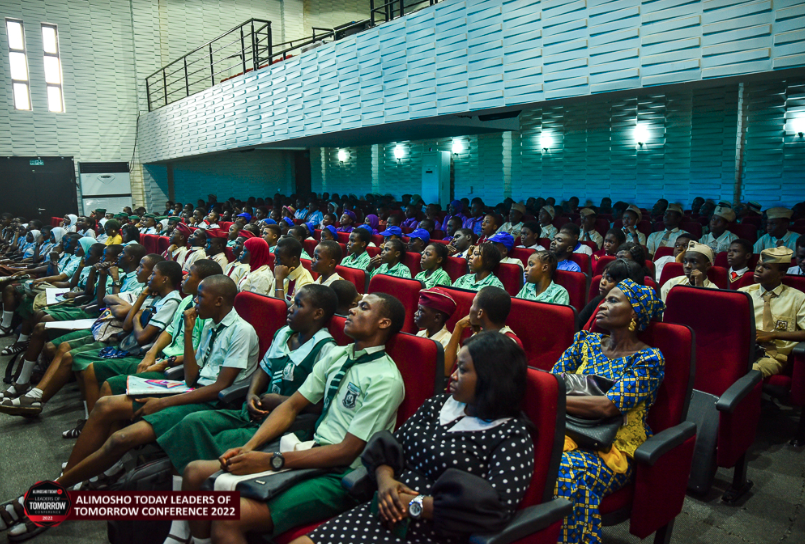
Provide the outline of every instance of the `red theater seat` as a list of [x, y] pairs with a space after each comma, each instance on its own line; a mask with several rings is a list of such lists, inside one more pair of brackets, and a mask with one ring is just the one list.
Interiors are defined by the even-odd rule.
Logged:
[[734, 223], [734, 222], [728, 226], [728, 230], [740, 238], [742, 238], [754, 244], [757, 240], [758, 236], [757, 237], [758, 226], [748, 223]]
[[528, 259], [532, 254], [536, 253], [536, 250], [525, 248], [516, 248], [516, 247], [509, 251], [509, 257], [520, 259], [524, 266], [527, 266]]
[[609, 263], [614, 261], [618, 257], [614, 256], [605, 255], [601, 257], [601, 258], [594, 262], [594, 266], [593, 273], [595, 275], [602, 275], [605, 268]]
[[[694, 400], [688, 420], [702, 427], [697, 444], [697, 468], [691, 476], [689, 487], [700, 493], [708, 492], [717, 466], [727, 468], [735, 467], [732, 485], [722, 499], [731, 502], [743, 495], [753, 484], [746, 479], [747, 453], [753, 442], [760, 416], [761, 373], [751, 369], [754, 361], [755, 323], [752, 301], [748, 293], [679, 286], [670, 291], [666, 300], [665, 322], [686, 325], [695, 330], [697, 362], [694, 387]], [[706, 312], [698, 309], [707, 308]]]
[[521, 289], [523, 284], [523, 270], [518, 264], [501, 263], [498, 268], [495, 274], [503, 284], [505, 290], [513, 297], [517, 295]]
[[656, 261], [660, 258], [673, 255], [673, 251], [674, 247], [666, 246], [664, 247], [658, 247], [654, 255], [653, 260]]
[[574, 253], [570, 256], [570, 260], [577, 263], [580, 267], [582, 272], [586, 274], [591, 274], [591, 259], [589, 255], [578, 253]]
[[584, 308], [587, 302], [587, 295], [589, 287], [590, 276], [583, 273], [566, 271], [562, 270], [557, 270], [554, 280], [557, 284], [567, 289], [570, 297], [570, 304], [578, 311]]
[[368, 274], [362, 270], [353, 268], [345, 267], [338, 265], [336, 268], [336, 272], [345, 280], [352, 282], [355, 286], [358, 293], [362, 294], [366, 292], [366, 287]]
[[339, 243], [343, 243], [345, 244], [349, 242], [349, 239], [350, 233], [344, 232], [337, 232], [337, 240]]
[[282, 300], [264, 296], [249, 292], [241, 292], [236, 295], [234, 307], [240, 317], [249, 323], [258, 324], [255, 328], [258, 336], [259, 343], [260, 359], [270, 347], [275, 332], [286, 325], [288, 310], [286, 303]]
[[696, 241], [700, 240], [702, 237], [702, 224], [698, 222], [694, 221], [680, 223], [680, 229], [689, 233], [693, 236]]
[[412, 278], [421, 272], [421, 254], [416, 252], [406, 252], [405, 258], [403, 262], [409, 268]]
[[141, 241], [142, 245], [146, 248], [146, 253], [151, 254], [155, 253], [158, 254], [162, 254], [159, 250], [159, 236], [157, 235], [149, 234], [141, 235]]
[[314, 256], [315, 249], [318, 244], [318, 240], [307, 240], [307, 239], [303, 241], [303, 247], [304, 249], [310, 257]]
[[468, 265], [466, 259], [455, 257], [448, 257], [447, 261], [444, 265], [444, 269], [448, 274], [453, 282], [462, 276], [468, 274]]
[[408, 279], [382, 274], [377, 274], [369, 281], [368, 293], [373, 293], [377, 292], [386, 293], [394, 296], [402, 302], [406, 310], [406, 318], [402, 331], [414, 334], [419, 330], [414, 323], [414, 314], [418, 308], [419, 293], [422, 288], [422, 283], [418, 280]]
[[157, 247], [157, 251], [160, 255], [164, 253], [170, 246], [170, 238], [166, 236], [159, 236]]

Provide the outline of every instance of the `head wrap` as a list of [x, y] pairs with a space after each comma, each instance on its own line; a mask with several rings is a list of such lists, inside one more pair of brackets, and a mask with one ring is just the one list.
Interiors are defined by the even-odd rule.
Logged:
[[500, 243], [504, 245], [508, 251], [512, 249], [514, 245], [514, 239], [510, 233], [504, 232], [499, 232], [490, 237], [487, 241], [494, 243]]
[[723, 207], [719, 206], [714, 210], [713, 215], [721, 217], [727, 221], [727, 222], [731, 222], [735, 220], [736, 216], [735, 211], [728, 207]]
[[79, 239], [79, 243], [81, 246], [85, 254], [88, 254], [90, 249], [94, 244], [98, 243], [96, 239], [91, 237], [83, 237]]
[[377, 215], [373, 214], [367, 214], [366, 219], [373, 232], [373, 234], [377, 234], [377, 230], [379, 226], [379, 219]]
[[256, 235], [249, 231], [244, 229], [243, 229], [239, 231], [238, 232], [238, 238], [244, 238], [248, 240], [256, 236]]
[[636, 223], [640, 223], [642, 220], [642, 212], [636, 205], [632, 204], [628, 206], [624, 212], [629, 211], [634, 213], [637, 217]]
[[767, 218], [770, 219], [790, 219], [793, 214], [793, 210], [783, 207], [774, 207], [766, 210]]
[[402, 237], [402, 231], [400, 227], [393, 226], [389, 226], [386, 230], [379, 234], [385, 237], [395, 235], [399, 237]]
[[427, 230], [423, 229], [416, 229], [409, 234], [410, 239], [417, 238], [422, 240], [426, 244], [428, 244], [430, 240], [430, 236]]
[[70, 224], [67, 228], [68, 233], [69, 232], [76, 232], [76, 230], [77, 216], [73, 214], [67, 214], [66, 217], [70, 219]]
[[709, 261], [711, 265], [714, 264], [714, 255], [712, 249], [707, 245], [699, 243], [691, 239], [686, 249], [687, 252], [694, 252], [699, 253], [705, 256]]
[[244, 248], [249, 252], [250, 258], [249, 262], [250, 270], [253, 271], [265, 265], [269, 264], [270, 254], [270, 250], [267, 242], [263, 239], [259, 237], [254, 237], [245, 241]]
[[57, 245], [58, 244], [62, 241], [61, 240], [66, 233], [67, 232], [64, 228], [60, 227], [55, 227], [51, 229], [51, 233]]
[[192, 234], [193, 231], [185, 224], [183, 223], [177, 223], [177, 224], [174, 230], [179, 232], [183, 234], [186, 238], [189, 238]]
[[637, 328], [641, 331], [645, 330], [651, 320], [659, 318], [664, 311], [665, 305], [657, 295], [652, 287], [639, 285], [630, 279], [624, 279], [617, 286], [627, 297], [636, 314]]
[[219, 228], [214, 228], [208, 229], [206, 231], [208, 238], [228, 238], [228, 231], [225, 231]]
[[346, 215], [351, 218], [353, 222], [356, 221], [357, 221], [357, 217], [355, 213], [353, 211], [349, 210], [345, 210], [342, 215]]
[[338, 241], [337, 229], [332, 225], [328, 225], [324, 228], [327, 230], [332, 234], [334, 240]]
[[793, 255], [793, 250], [784, 246], [778, 246], [778, 247], [766, 249], [761, 252], [761, 262], [765, 264], [772, 263], [790, 265]]
[[431, 308], [444, 313], [449, 317], [456, 311], [457, 304], [453, 298], [445, 291], [440, 288], [437, 287], [429, 289], [424, 289], [420, 291], [419, 300], [418, 304], [422, 306]]
[[460, 214], [462, 212], [463, 208], [463, 203], [459, 200], [454, 200], [450, 202], [450, 207], [451, 205], [454, 209], [456, 214]]

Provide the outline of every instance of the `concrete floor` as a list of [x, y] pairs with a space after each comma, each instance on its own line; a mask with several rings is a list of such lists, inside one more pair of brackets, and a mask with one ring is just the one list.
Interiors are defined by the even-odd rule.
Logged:
[[[751, 493], [735, 506], [721, 504], [720, 497], [730, 482], [732, 472], [719, 470], [713, 490], [705, 497], [688, 497], [674, 527], [673, 542], [684, 543], [742, 544], [805, 543], [805, 452], [791, 447], [786, 443], [793, 434], [796, 424], [791, 410], [784, 407], [780, 412], [763, 413], [757, 439], [752, 451], [748, 477], [755, 482]], [[0, 415], [0, 500], [4, 501], [22, 493], [37, 480], [57, 477], [61, 463], [67, 460], [74, 441], [62, 439], [61, 432], [73, 426], [83, 413], [77, 386], [73, 382], [50, 401], [41, 417], [30, 419]], [[48, 531], [33, 541], [44, 544], [107, 543], [105, 522], [69, 522]], [[638, 542], [628, 531], [628, 522], [604, 530], [604, 543]], [[4, 370], [8, 358], [0, 358], [0, 370]], [[7, 542], [5, 533], [0, 533], [0, 544]], [[11, 342], [7, 339], [1, 339], [0, 349]]]

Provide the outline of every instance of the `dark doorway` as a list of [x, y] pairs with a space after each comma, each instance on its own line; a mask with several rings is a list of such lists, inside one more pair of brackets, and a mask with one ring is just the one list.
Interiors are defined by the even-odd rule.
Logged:
[[309, 194], [311, 190], [311, 176], [310, 153], [309, 149], [302, 151], [294, 151], [295, 179], [295, 192], [298, 194]]
[[77, 192], [74, 163], [72, 157], [6, 157], [0, 159], [0, 189], [3, 195], [2, 211], [29, 219], [38, 219], [49, 225], [51, 216], [63, 217], [66, 213], [77, 213]]

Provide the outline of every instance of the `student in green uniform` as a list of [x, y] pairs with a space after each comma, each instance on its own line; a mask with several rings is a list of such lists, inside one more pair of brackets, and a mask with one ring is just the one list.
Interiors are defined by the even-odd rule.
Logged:
[[[153, 442], [191, 413], [216, 407], [218, 393], [238, 380], [248, 379], [257, 367], [258, 341], [254, 328], [237, 314], [233, 307], [237, 288], [232, 280], [223, 275], [214, 275], [203, 280], [198, 288], [196, 304], [184, 312], [185, 339], [184, 364], [186, 381], [197, 388], [189, 392], [158, 398], [133, 398], [126, 395], [117, 395], [99, 399], [73, 449], [63, 474], [56, 480], [62, 485], [68, 487], [87, 480], [109, 469], [127, 452], [134, 447]], [[197, 350], [193, 350], [192, 333], [197, 318], [209, 320], [201, 333], [201, 341]], [[122, 424], [136, 419], [137, 422], [114, 432]]]
[[553, 253], [543, 250], [530, 255], [525, 270], [525, 284], [515, 298], [565, 305], [571, 304], [567, 289], [553, 282], [557, 266], [557, 258]]
[[342, 279], [333, 282], [329, 285], [335, 292], [338, 299], [338, 304], [336, 312], [338, 315], [347, 316], [350, 310], [358, 305], [362, 297], [358, 292], [355, 285], [350, 281]]
[[477, 291], [486, 286], [492, 286], [503, 288], [503, 284], [493, 273], [500, 263], [501, 255], [493, 243], [484, 243], [473, 247], [471, 256], [467, 259], [470, 273], [459, 278], [453, 283], [453, 287]]
[[367, 271], [370, 263], [370, 257], [366, 251], [367, 246], [371, 240], [371, 234], [365, 229], [356, 229], [351, 232], [349, 236], [349, 240], [347, 244], [347, 251], [348, 255], [342, 260], [341, 265], [346, 267], [359, 269]]
[[[136, 356], [93, 362], [84, 370], [85, 396], [90, 411], [99, 397], [123, 394], [126, 390], [126, 382], [129, 375], [134, 375], [146, 379], [155, 379], [164, 377], [164, 373], [168, 368], [182, 364], [184, 359], [184, 333], [183, 314], [193, 303], [199, 285], [205, 278], [222, 273], [220, 265], [211, 259], [199, 259], [191, 267], [190, 273], [185, 276], [180, 289], [185, 295], [175, 310], [171, 323], [159, 336], [152, 346], [142, 357]], [[193, 344], [197, 349], [202, 329], [207, 320], [197, 319], [193, 334]]]
[[[198, 490], [210, 475], [224, 467], [232, 475], [245, 475], [279, 468], [351, 467], [334, 471], [302, 482], [279, 494], [265, 503], [241, 497], [240, 520], [224, 522], [190, 521], [191, 532], [196, 540], [213, 537], [217, 542], [243, 542], [246, 532], [265, 532], [277, 535], [297, 526], [329, 518], [358, 504], [341, 485], [342, 476], [360, 464], [359, 455], [369, 438], [381, 430], [391, 431], [395, 425], [397, 408], [405, 395], [402, 378], [394, 362], [385, 352], [386, 342], [403, 327], [406, 311], [400, 301], [386, 293], [364, 295], [357, 308], [351, 309], [343, 331], [356, 341], [353, 345], [334, 347], [326, 358], [320, 361], [298, 391], [269, 414], [255, 435], [242, 446], [230, 449], [217, 460], [192, 462], [184, 471], [183, 490]], [[313, 439], [318, 446], [305, 451], [281, 453], [260, 451], [261, 447], [278, 439], [302, 411], [323, 400], [323, 411]]]
[[288, 230], [288, 235], [296, 239], [303, 247], [300, 258], [311, 261], [313, 260], [309, 254], [305, 251], [303, 243], [308, 236], [309, 232], [306, 226], [302, 225], [297, 226], [293, 227]]
[[443, 267], [448, 258], [448, 250], [447, 245], [439, 243], [433, 243], [424, 248], [420, 261], [421, 271], [414, 278], [424, 283], [426, 290], [438, 286], [451, 286], [451, 279]]
[[65, 353], [61, 350], [51, 363], [45, 375], [35, 388], [19, 398], [0, 404], [0, 411], [14, 415], [35, 415], [41, 413], [46, 402], [51, 398], [69, 381], [71, 371], [75, 373], [83, 390], [83, 371], [92, 363], [106, 361], [102, 353], [112, 348], [130, 354], [136, 354], [148, 349], [170, 322], [181, 300], [178, 289], [182, 279], [181, 267], [177, 263], [163, 260], [155, 265], [147, 287], [140, 295], [128, 314], [122, 326], [127, 335], [117, 345], [109, 346], [105, 343], [94, 341], [79, 347], [75, 347]]
[[371, 277], [380, 274], [384, 274], [404, 278], [411, 278], [410, 270], [403, 262], [406, 252], [405, 245], [401, 240], [391, 239], [384, 243], [381, 254], [371, 259], [369, 267], [371, 270]]

